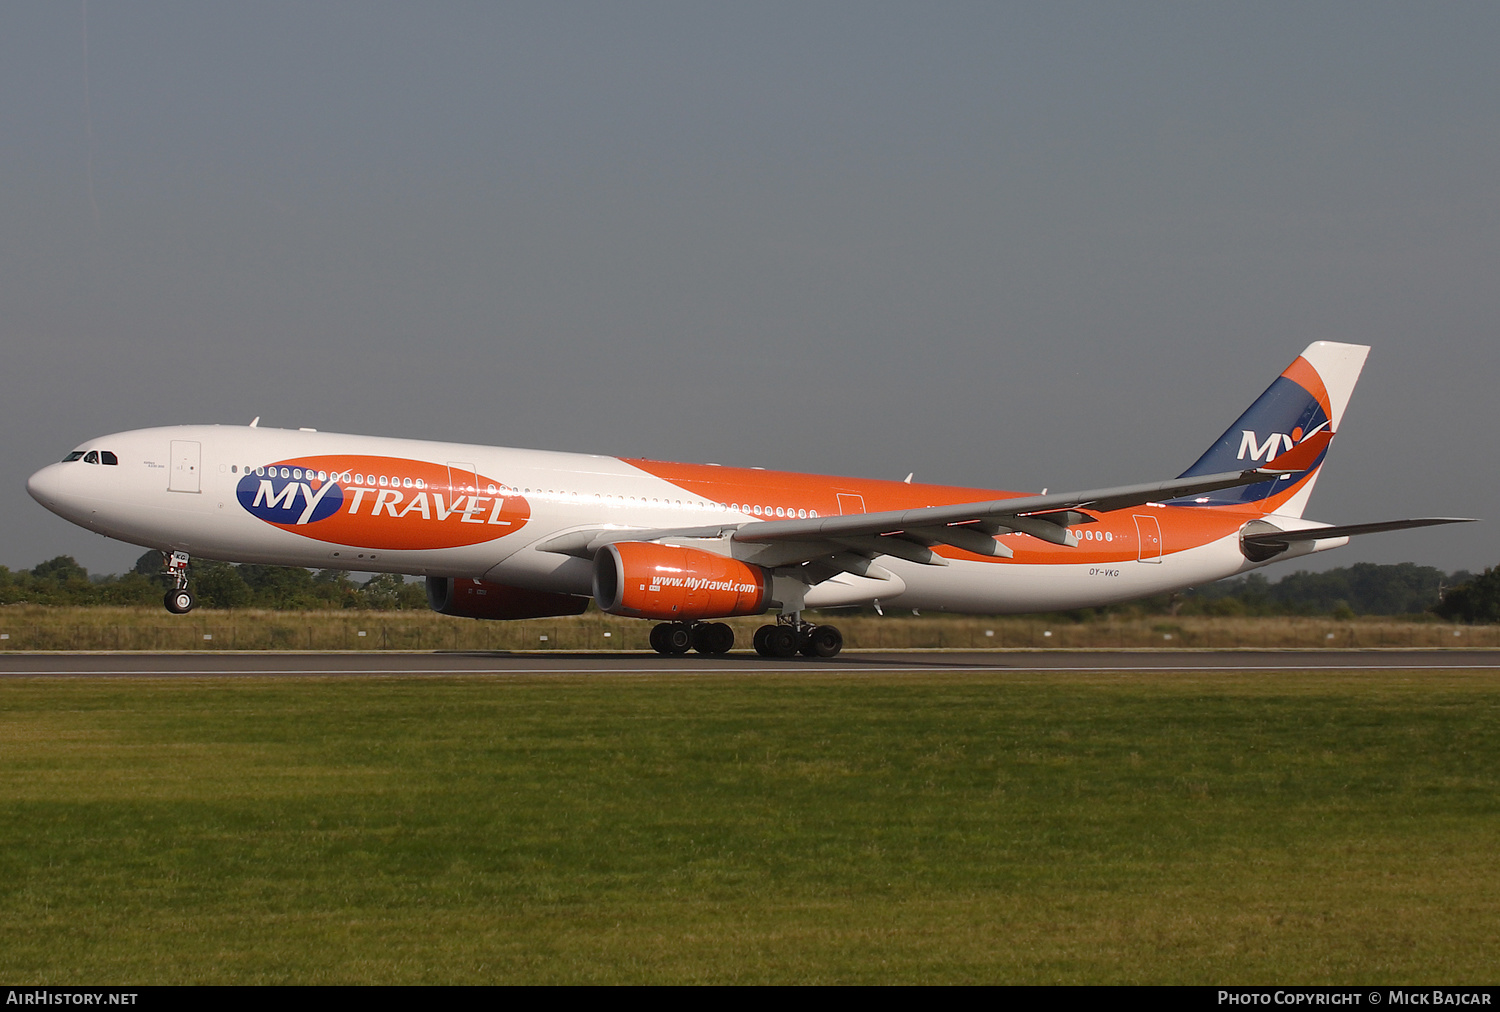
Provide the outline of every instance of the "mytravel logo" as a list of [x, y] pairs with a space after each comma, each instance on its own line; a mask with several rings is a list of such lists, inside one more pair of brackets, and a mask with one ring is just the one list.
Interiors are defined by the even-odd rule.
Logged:
[[334, 544], [390, 550], [456, 547], [494, 540], [518, 530], [529, 520], [529, 503], [502, 484], [475, 472], [471, 464], [443, 464], [393, 457], [334, 455], [296, 459], [247, 468], [235, 491], [242, 508], [264, 522], [299, 535]]
[[1259, 462], [1264, 457], [1267, 463], [1275, 459], [1280, 453], [1291, 449], [1305, 438], [1313, 436], [1327, 427], [1327, 420], [1305, 434], [1300, 426], [1293, 429], [1290, 433], [1273, 432], [1261, 443], [1258, 434], [1252, 430], [1242, 430], [1241, 442], [1237, 456], [1238, 460], [1250, 459]]

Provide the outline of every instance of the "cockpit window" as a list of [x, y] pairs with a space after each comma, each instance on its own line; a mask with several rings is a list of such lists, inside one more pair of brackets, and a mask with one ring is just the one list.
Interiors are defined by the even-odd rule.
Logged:
[[81, 459], [84, 455], [84, 451], [72, 451], [64, 457], [62, 462], [73, 462]]
[[118, 457], [113, 451], [100, 451], [101, 462], [105, 465], [118, 465]]
[[84, 457], [84, 462], [92, 464], [99, 464], [99, 456], [98, 452], [94, 450], [89, 450]]

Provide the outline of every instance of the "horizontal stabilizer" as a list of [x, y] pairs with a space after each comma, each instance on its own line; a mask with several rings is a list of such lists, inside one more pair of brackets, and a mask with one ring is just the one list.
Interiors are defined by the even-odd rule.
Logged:
[[1271, 531], [1243, 535], [1242, 543], [1272, 547], [1284, 547], [1294, 542], [1321, 540], [1455, 523], [1477, 522], [1477, 518], [1434, 518], [1407, 519], [1363, 524], [1343, 525], [1284, 531]]

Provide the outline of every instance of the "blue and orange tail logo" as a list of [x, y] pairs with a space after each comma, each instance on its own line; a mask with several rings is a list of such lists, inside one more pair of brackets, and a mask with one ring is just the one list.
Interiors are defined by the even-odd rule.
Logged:
[[[1300, 356], [1181, 477], [1187, 477], [1245, 470], [1270, 464], [1280, 455], [1309, 438], [1329, 431], [1332, 411], [1328, 391], [1314, 366]], [[1326, 454], [1326, 444], [1310, 463], [1298, 461], [1302, 468], [1270, 481], [1172, 501], [1173, 505], [1242, 506], [1258, 504], [1267, 509], [1284, 500], [1320, 468]]]

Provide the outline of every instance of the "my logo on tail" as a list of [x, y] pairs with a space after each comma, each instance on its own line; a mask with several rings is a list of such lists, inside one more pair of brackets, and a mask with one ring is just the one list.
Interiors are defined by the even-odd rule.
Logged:
[[1294, 428], [1290, 433], [1272, 432], [1262, 444], [1255, 430], [1243, 430], [1237, 460], [1248, 460], [1269, 462], [1286, 450], [1290, 450], [1305, 438], [1312, 436], [1326, 427], [1327, 421], [1306, 433], [1299, 427]]

